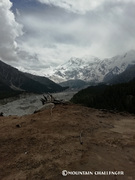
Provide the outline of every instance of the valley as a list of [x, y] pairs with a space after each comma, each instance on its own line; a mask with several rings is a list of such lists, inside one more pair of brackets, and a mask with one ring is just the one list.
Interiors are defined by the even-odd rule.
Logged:
[[0, 180], [135, 180], [135, 37], [135, 0], [112, 0], [108, 1], [104, 0], [99, 1], [81, 0], [76, 1], [72, 0], [0, 0]]
[[[43, 95], [35, 94], [23, 93], [25, 94], [21, 94], [15, 97], [6, 98], [1, 100], [0, 101], [0, 112], [3, 112], [4, 114], [4, 116], [15, 115], [20, 116], [28, 114], [31, 114], [36, 110], [40, 108], [42, 108], [42, 104], [40, 100]], [[63, 91], [65, 92], [56, 93], [52, 93], [53, 96], [57, 99], [64, 99], [65, 101], [69, 101], [77, 91]]]

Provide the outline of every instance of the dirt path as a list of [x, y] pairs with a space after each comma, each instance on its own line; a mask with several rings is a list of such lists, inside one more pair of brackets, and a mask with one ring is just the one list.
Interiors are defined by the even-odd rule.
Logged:
[[[4, 117], [0, 117], [0, 180], [46, 180], [44, 179], [53, 180], [69, 179], [82, 180], [88, 179], [127, 180], [135, 180], [135, 116], [127, 114], [119, 114], [106, 112], [84, 107], [77, 105], [60, 105], [54, 107], [53, 112], [51, 117], [49, 108], [41, 112], [31, 115], [27, 115], [20, 117], [14, 116]], [[62, 170], [73, 171], [89, 171], [93, 172], [98, 171], [123, 171], [125, 175], [117, 176], [112, 175], [110, 176], [105, 175], [77, 176], [70, 176], [63, 177], [61, 174]], [[81, 146], [79, 138], [82, 131], [82, 139], [83, 143]]]

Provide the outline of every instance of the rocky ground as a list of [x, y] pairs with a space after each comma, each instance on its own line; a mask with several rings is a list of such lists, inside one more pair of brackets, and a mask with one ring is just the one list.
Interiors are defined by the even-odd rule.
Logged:
[[[83, 180], [87, 179], [96, 180], [135, 180], [135, 116], [125, 113], [116, 113], [93, 109], [77, 105], [70, 104], [68, 105], [58, 105], [53, 108], [52, 113], [50, 107], [49, 107], [42, 111], [32, 115], [16, 116], [0, 117], [0, 180], [64, 180], [62, 179], [71, 180]], [[73, 171], [89, 171], [93, 172], [98, 171], [123, 171], [125, 175], [107, 175], [73, 176], [69, 175], [65, 177], [61, 175], [62, 170]]]

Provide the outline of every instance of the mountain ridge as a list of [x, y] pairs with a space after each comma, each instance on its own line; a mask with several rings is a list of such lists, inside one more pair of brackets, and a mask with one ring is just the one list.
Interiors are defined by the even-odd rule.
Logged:
[[135, 77], [135, 65], [128, 65], [126, 69], [122, 73], [115, 75], [111, 78], [110, 77], [108, 81], [107, 77], [105, 80], [104, 78], [104, 82], [111, 84], [115, 84], [128, 82], [134, 79]]
[[[4, 90], [10, 93], [14, 91], [22, 92], [39, 93], [52, 92], [56, 92], [64, 90], [64, 88], [57, 84], [45, 77], [36, 76], [34, 75], [30, 75], [26, 74], [11, 66], [7, 64], [2, 61], [0, 61], [0, 85], [1, 83], [0, 94], [5, 93]], [[43, 82], [41, 84], [41, 78]], [[45, 83], [46, 80], [46, 85]]]
[[125, 71], [128, 65], [134, 65], [135, 63], [135, 50], [131, 50], [127, 52], [122, 54], [123, 55], [118, 55], [111, 58], [106, 58], [102, 60], [96, 57], [92, 56], [87, 57], [79, 58], [72, 57], [70, 60], [63, 64], [53, 69], [50, 74], [46, 75], [47, 77], [56, 82], [59, 83], [70, 80], [74, 80], [78, 79], [89, 82], [104, 82], [104, 79], [111, 78], [114, 76], [119, 74]]

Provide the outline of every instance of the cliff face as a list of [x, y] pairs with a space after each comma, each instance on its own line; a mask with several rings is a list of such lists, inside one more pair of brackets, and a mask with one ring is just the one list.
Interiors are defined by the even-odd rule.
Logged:
[[[113, 113], [80, 106], [78, 105], [59, 105], [54, 107], [51, 114], [50, 108], [38, 113], [19, 117], [15, 116], [4, 117], [0, 117], [0, 127], [1, 131], [0, 142], [0, 179], [2, 180], [19, 179], [20, 177], [23, 179], [34, 179], [63, 180], [64, 177], [61, 174], [62, 170], [73, 171], [108, 171], [124, 171], [125, 175], [118, 177], [124, 179], [134, 179], [135, 175], [135, 156], [134, 158], [135, 150], [135, 122], [134, 124], [135, 116], [124, 113]], [[72, 176], [68, 175], [66, 179], [89, 179], [89, 176]], [[105, 176], [109, 179], [113, 179], [117, 176]], [[82, 144], [80, 144], [80, 133], [82, 138]], [[98, 177], [93, 175], [93, 179]], [[100, 176], [100, 180], [105, 177]]]

